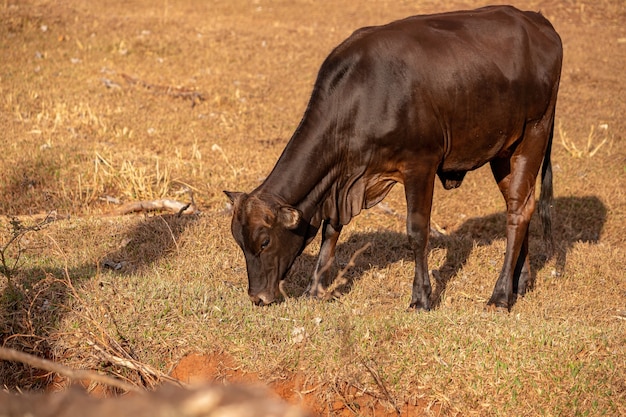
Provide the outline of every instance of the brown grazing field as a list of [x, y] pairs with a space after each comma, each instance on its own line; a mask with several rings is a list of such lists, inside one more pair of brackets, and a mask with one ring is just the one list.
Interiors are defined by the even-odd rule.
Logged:
[[[483, 6], [481, 1], [447, 1], [173, 0], [81, 1], [5, 0], [0, 3], [0, 338], [1, 345], [38, 355], [73, 368], [98, 371], [150, 390], [174, 380], [264, 383], [288, 401], [324, 416], [428, 415], [626, 415], [626, 192], [626, 7], [623, 0], [512, 1], [520, 9], [539, 10], [551, 20], [564, 41], [564, 60], [552, 157], [555, 174], [554, 233], [557, 244], [556, 256], [546, 259], [536, 218], [531, 225], [531, 260], [536, 276], [535, 290], [516, 302], [509, 314], [484, 310], [503, 260], [505, 218], [503, 201], [487, 167], [468, 174], [461, 188], [449, 192], [436, 185], [432, 221], [439, 234], [432, 238], [429, 259], [437, 308], [427, 313], [408, 312], [413, 265], [405, 233], [403, 186], [396, 186], [382, 204], [364, 212], [345, 228], [338, 246], [338, 271], [345, 268], [354, 253], [371, 243], [346, 272], [341, 298], [329, 303], [302, 298], [319, 246], [319, 236], [297, 261], [288, 277], [285, 302], [261, 308], [249, 303], [244, 257], [230, 235], [229, 206], [221, 190], [250, 191], [268, 174], [303, 114], [319, 65], [333, 47], [359, 27], [384, 23], [404, 16]], [[69, 384], [65, 378], [13, 362], [0, 362], [0, 383], [8, 390], [57, 390]], [[166, 210], [146, 211], [132, 203], [187, 203], [193, 199], [195, 212], [178, 215]], [[113, 387], [82, 381], [93, 395], [113, 395]]]

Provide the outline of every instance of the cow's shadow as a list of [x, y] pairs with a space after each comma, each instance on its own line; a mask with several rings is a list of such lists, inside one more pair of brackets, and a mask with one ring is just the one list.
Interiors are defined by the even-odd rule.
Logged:
[[150, 266], [162, 258], [179, 249], [178, 240], [185, 230], [200, 218], [195, 215], [159, 214], [145, 217], [143, 221], [136, 223], [129, 230], [125, 230], [119, 246], [105, 255], [102, 260], [100, 267], [115, 270], [123, 274], [136, 273]]
[[[429, 265], [431, 269], [435, 267], [431, 280], [433, 287], [431, 302], [434, 307], [439, 305], [443, 293], [449, 281], [453, 279], [466, 262], [475, 246], [489, 245], [499, 239], [505, 239], [506, 213], [502, 212], [482, 217], [470, 218], [452, 233], [447, 235], [440, 234], [430, 235], [430, 250], [438, 248], [445, 250], [445, 259], [439, 266]], [[568, 252], [577, 241], [598, 243], [606, 220], [607, 210], [603, 203], [595, 196], [561, 197], [554, 200], [553, 211], [553, 233], [555, 244], [556, 271], [562, 271], [565, 266]], [[413, 263], [413, 256], [405, 234], [386, 231], [371, 232], [355, 234], [337, 246], [338, 268], [343, 268], [354, 252], [368, 243], [372, 244], [369, 249], [356, 258], [355, 264], [344, 276], [348, 281], [339, 291], [344, 294], [349, 292], [354, 284], [371, 268], [381, 268], [401, 260]], [[316, 258], [309, 254], [303, 254], [295, 265], [289, 278], [288, 292], [295, 296], [300, 296], [306, 291]], [[541, 227], [537, 216], [533, 216], [530, 229], [531, 270], [533, 274], [542, 269], [549, 260], [541, 236]], [[412, 277], [407, 277], [407, 285], [411, 283]]]
[[[0, 312], [3, 316], [0, 322], [0, 344], [5, 347], [9, 347], [46, 357], [52, 352], [47, 333], [52, 323], [60, 322], [65, 313], [69, 298], [80, 296], [74, 292], [84, 283], [99, 275], [101, 270], [109, 268], [122, 275], [140, 272], [172, 253], [178, 250], [178, 241], [186, 229], [199, 219], [197, 215], [154, 214], [146, 216], [129, 228], [121, 227], [116, 237], [119, 244], [109, 252], [103, 255], [99, 262], [89, 262], [64, 268], [39, 266], [31, 269], [19, 268], [19, 274], [11, 278], [16, 281], [7, 286], [0, 294]], [[45, 388], [53, 381], [54, 373], [42, 373], [33, 379], [33, 370], [28, 366], [18, 362], [0, 361], [0, 379], [6, 387], [18, 387], [31, 390]], [[0, 279], [6, 279], [0, 274]]]

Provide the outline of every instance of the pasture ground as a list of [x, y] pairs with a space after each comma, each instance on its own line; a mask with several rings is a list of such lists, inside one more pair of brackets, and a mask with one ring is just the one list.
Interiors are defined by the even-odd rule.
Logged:
[[[349, 271], [343, 297], [335, 302], [317, 302], [301, 297], [319, 245], [316, 240], [297, 261], [288, 279], [286, 302], [264, 308], [252, 307], [246, 295], [247, 282], [243, 257], [230, 235], [228, 210], [222, 190], [252, 190], [268, 173], [302, 116], [319, 65], [331, 49], [356, 29], [410, 15], [482, 6], [481, 1], [217, 1], [167, 0], [155, 1], [5, 0], [0, 4], [0, 243], [3, 276], [0, 282], [0, 340], [3, 345], [42, 356], [75, 368], [98, 370], [150, 389], [173, 378], [257, 382], [269, 385], [285, 398], [325, 415], [626, 415], [626, 196], [624, 192], [626, 108], [626, 8], [622, 0], [512, 1], [521, 9], [542, 10], [562, 36], [565, 54], [553, 152], [555, 194], [554, 221], [557, 255], [546, 261], [536, 223], [532, 224], [531, 247], [537, 287], [505, 314], [483, 310], [499, 271], [505, 245], [503, 203], [487, 167], [468, 174], [461, 189], [445, 192], [437, 185], [432, 220], [442, 235], [432, 239], [429, 259], [438, 306], [428, 314], [407, 312], [413, 266], [404, 234], [404, 198], [398, 185], [382, 205], [364, 212], [345, 228], [338, 250], [339, 269], [344, 267], [356, 251], [371, 242]], [[0, 380], [6, 389], [56, 390], [68, 382], [16, 363], [1, 362]], [[192, 196], [201, 213], [179, 216], [162, 212], [114, 215], [120, 204], [169, 198], [187, 203]], [[91, 384], [88, 390], [108, 396], [112, 390]]]

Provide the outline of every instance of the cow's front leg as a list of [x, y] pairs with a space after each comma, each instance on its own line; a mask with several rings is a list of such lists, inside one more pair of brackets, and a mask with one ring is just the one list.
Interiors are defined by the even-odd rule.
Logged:
[[[524, 205], [524, 209], [510, 210], [507, 216], [507, 243], [504, 261], [502, 269], [491, 296], [487, 304], [491, 306], [503, 309], [510, 310], [514, 302], [514, 279], [516, 279], [516, 273], [520, 274], [524, 271], [526, 276], [522, 277], [517, 274], [518, 286], [518, 292], [520, 283], [525, 288], [530, 272], [529, 267], [526, 263], [527, 255], [522, 249], [524, 242], [527, 238], [528, 226], [534, 205], [534, 201], [531, 196], [529, 203]], [[509, 205], [513, 207], [513, 203], [509, 199]]]
[[411, 302], [409, 307], [420, 310], [430, 310], [430, 296], [432, 291], [428, 271], [427, 260], [428, 238], [428, 223], [426, 220], [426, 226], [423, 226], [424, 220], [423, 216], [413, 215], [408, 215], [414, 219], [409, 220], [408, 231], [408, 236], [410, 245], [414, 253], [415, 265], [415, 272], [412, 287], [412, 293]]
[[326, 287], [330, 284], [329, 279], [330, 271], [334, 263], [336, 246], [342, 227], [341, 225], [334, 227], [326, 219], [323, 224], [322, 235], [322, 240], [319, 255], [311, 282], [307, 290], [307, 294], [312, 297], [320, 298], [324, 297]]
[[[432, 291], [428, 271], [427, 259], [430, 218], [433, 193], [435, 172], [425, 172], [421, 171], [405, 179], [405, 191], [407, 202], [407, 232], [409, 242], [414, 254], [415, 266], [415, 272], [413, 281], [411, 302], [409, 307], [419, 310], [430, 310], [430, 296]], [[436, 164], [429, 164], [425, 163], [421, 166], [436, 166]]]

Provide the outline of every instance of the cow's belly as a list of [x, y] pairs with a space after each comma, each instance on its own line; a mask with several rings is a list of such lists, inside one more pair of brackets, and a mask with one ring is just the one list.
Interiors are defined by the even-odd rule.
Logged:
[[518, 123], [516, 126], [482, 131], [478, 130], [472, 132], [468, 135], [463, 133], [452, 135], [445, 147], [444, 156], [438, 171], [449, 173], [470, 171], [478, 168], [490, 161], [496, 158], [509, 156], [512, 150], [521, 137], [523, 129], [523, 123]]

